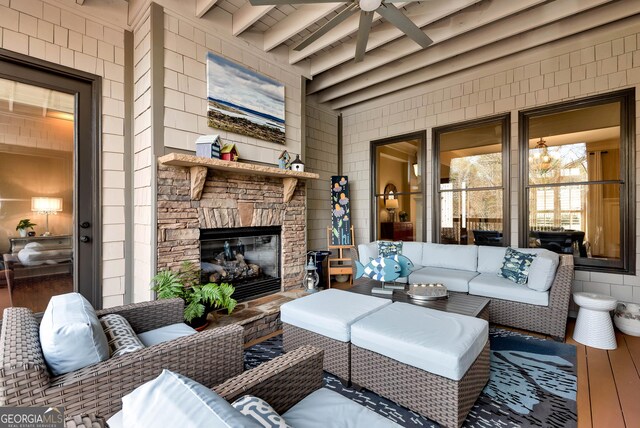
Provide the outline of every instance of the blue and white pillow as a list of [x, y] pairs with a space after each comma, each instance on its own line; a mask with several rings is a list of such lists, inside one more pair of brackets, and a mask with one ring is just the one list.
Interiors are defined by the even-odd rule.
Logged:
[[514, 248], [507, 248], [503, 261], [503, 263], [498, 275], [519, 284], [526, 284], [528, 280], [529, 271], [532, 263], [536, 256], [537, 255], [525, 253], [512, 249]]
[[232, 406], [241, 413], [246, 416], [250, 417], [266, 428], [291, 428], [281, 416], [265, 401], [257, 397], [250, 395], [246, 395], [232, 402]]
[[396, 255], [402, 255], [403, 242], [401, 241], [394, 242], [392, 241], [377, 241], [378, 253], [379, 257], [388, 257]]
[[118, 314], [106, 314], [99, 319], [107, 338], [111, 357], [117, 357], [128, 353], [137, 351], [146, 348], [136, 334], [126, 319], [122, 316]]

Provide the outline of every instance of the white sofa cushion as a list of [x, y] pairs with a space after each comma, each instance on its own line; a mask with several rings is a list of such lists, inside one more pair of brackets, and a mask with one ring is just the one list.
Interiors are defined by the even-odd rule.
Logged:
[[183, 323], [176, 323], [138, 334], [138, 337], [143, 344], [147, 347], [179, 338], [185, 336], [197, 333], [197, 331], [191, 327]]
[[40, 324], [39, 338], [45, 360], [52, 374], [56, 376], [76, 370], [109, 359], [109, 348], [106, 336], [94, 310], [90, 303], [80, 293], [68, 293], [51, 297]]
[[210, 427], [215, 428], [246, 427], [257, 428], [261, 426], [258, 422], [242, 414], [216, 393], [195, 381], [165, 369], [158, 377], [140, 386], [129, 394], [123, 397], [122, 421], [124, 427], [170, 427], [191, 428]]
[[360, 262], [365, 266], [369, 263], [370, 259], [375, 259], [378, 255], [377, 245], [376, 242], [366, 243], [368, 244], [358, 244], [358, 254]]
[[351, 338], [352, 344], [388, 357], [405, 364], [454, 380], [460, 380], [481, 352], [488, 340], [488, 322], [482, 319], [432, 309], [405, 303], [394, 303], [375, 312], [353, 324], [351, 330]]
[[476, 272], [478, 260], [478, 247], [474, 245], [457, 245], [445, 244], [423, 243], [422, 261], [421, 265], [427, 267], [435, 267], [461, 270], [472, 271]]
[[282, 415], [288, 424], [297, 428], [353, 428], [357, 427], [378, 428], [396, 428], [401, 426], [369, 409], [337, 393], [326, 388], [321, 388], [306, 397]]
[[451, 269], [431, 267], [424, 267], [413, 272], [409, 278], [410, 283], [440, 283], [447, 287], [447, 290], [459, 292], [469, 292], [469, 281], [478, 275], [479, 273], [462, 270]]
[[392, 300], [354, 293], [336, 289], [329, 289], [320, 292], [308, 295], [286, 303], [281, 306], [281, 321], [342, 342], [349, 342], [351, 334], [351, 325], [355, 322], [380, 308], [391, 304]]
[[469, 293], [475, 295], [513, 301], [541, 306], [548, 306], [549, 300], [549, 292], [543, 292], [534, 290], [530, 288], [525, 284], [517, 284], [505, 278], [499, 277], [495, 274], [491, 273], [481, 273], [469, 282]]
[[[538, 248], [516, 248], [517, 251], [537, 255], [530, 267], [529, 274], [528, 287], [539, 291], [547, 291], [552, 285], [559, 262], [559, 255], [546, 249]], [[478, 246], [478, 266], [477, 271], [481, 273], [490, 273], [497, 274], [501, 268], [506, 250], [506, 247]]]
[[423, 249], [423, 242], [404, 242], [403, 245], [402, 255], [407, 257], [417, 266], [421, 265], [422, 261]]

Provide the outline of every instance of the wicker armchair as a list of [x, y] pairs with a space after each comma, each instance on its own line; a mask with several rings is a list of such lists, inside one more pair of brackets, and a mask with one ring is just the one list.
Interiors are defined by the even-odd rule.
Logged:
[[[284, 413], [295, 404], [314, 391], [322, 387], [323, 383], [323, 373], [322, 369], [323, 355], [323, 350], [310, 346], [303, 346], [262, 364], [235, 377], [213, 388], [213, 390], [228, 401], [232, 402], [241, 396], [247, 394], [255, 395], [265, 400], [280, 414]], [[104, 418], [93, 414], [85, 415], [68, 417], [66, 424], [66, 428], [103, 428], [108, 427]]]
[[[51, 375], [45, 363], [39, 340], [39, 323], [28, 308], [8, 308], [4, 311], [0, 341], [0, 406], [65, 406], [66, 415], [94, 413], [107, 418], [121, 409], [121, 398], [138, 386], [158, 376], [164, 368], [180, 373], [207, 386], [213, 386], [243, 371], [243, 328], [235, 325], [209, 330], [153, 346], [55, 377]], [[183, 321], [183, 301], [179, 299], [169, 299], [128, 305], [96, 311], [99, 316], [109, 313], [118, 313], [126, 318], [136, 333], [140, 333]]]

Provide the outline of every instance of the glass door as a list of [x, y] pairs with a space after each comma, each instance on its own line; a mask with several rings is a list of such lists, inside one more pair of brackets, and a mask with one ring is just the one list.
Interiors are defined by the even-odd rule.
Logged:
[[[96, 305], [100, 303], [94, 282], [95, 272], [100, 270], [94, 260], [92, 228], [94, 222], [92, 186], [93, 176], [92, 166], [79, 168], [79, 160], [93, 157], [91, 106], [91, 85], [68, 78], [58, 76], [20, 64], [0, 61], [2, 68], [0, 74], [0, 255], [0, 311], [7, 307], [27, 307], [36, 313], [43, 312], [52, 296], [78, 290]], [[83, 104], [87, 111], [82, 113]]]

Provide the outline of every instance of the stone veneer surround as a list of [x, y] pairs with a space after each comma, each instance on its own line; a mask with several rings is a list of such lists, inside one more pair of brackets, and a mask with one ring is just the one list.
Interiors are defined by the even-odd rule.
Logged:
[[191, 186], [190, 168], [169, 166], [158, 164], [158, 201], [158, 269], [175, 268], [185, 261], [200, 263], [200, 229], [244, 227], [282, 226], [281, 241], [282, 291], [300, 287], [303, 279], [306, 254], [306, 188], [303, 180], [299, 180], [290, 202], [283, 203], [283, 184], [281, 178], [231, 173], [217, 170], [208, 170], [201, 200], [191, 200], [190, 192]]

